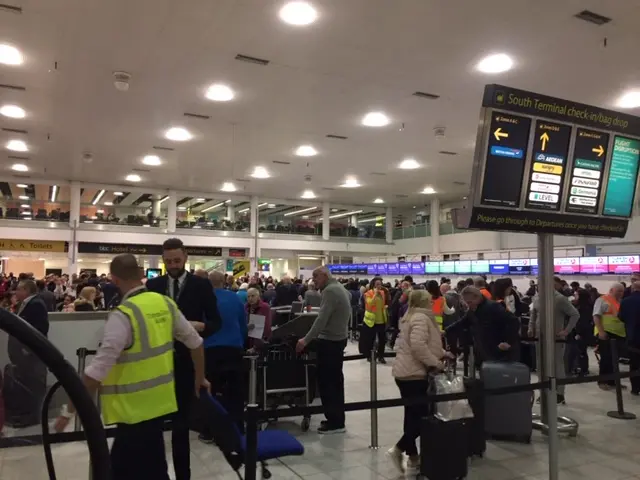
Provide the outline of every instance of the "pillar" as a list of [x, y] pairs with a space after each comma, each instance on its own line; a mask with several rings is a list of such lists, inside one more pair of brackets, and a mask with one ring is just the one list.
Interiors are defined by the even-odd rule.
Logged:
[[440, 255], [440, 245], [439, 241], [440, 231], [439, 227], [440, 225], [440, 204], [439, 199], [434, 197], [431, 202], [430, 207], [430, 227], [432, 246], [432, 255]]
[[70, 186], [70, 210], [69, 225], [72, 229], [79, 224], [81, 204], [81, 190], [80, 183], [76, 182], [72, 182]]
[[158, 219], [160, 217], [161, 209], [161, 205], [160, 200], [164, 197], [161, 195], [153, 195], [152, 200], [152, 215], [154, 219]]
[[71, 275], [74, 273], [79, 273], [78, 264], [77, 260], [78, 256], [77, 242], [73, 241], [69, 242], [68, 258], [67, 269], [64, 273]]
[[329, 220], [330, 212], [330, 207], [329, 203], [322, 203], [322, 234], [323, 240], [329, 240], [330, 236], [330, 218]]
[[173, 190], [169, 191], [168, 207], [167, 228], [167, 232], [172, 233], [176, 232], [177, 218], [177, 192]]
[[233, 206], [232, 205], [228, 205], [227, 208], [227, 212], [226, 216], [229, 221], [231, 222], [235, 222], [235, 211]]
[[356, 214], [355, 214], [351, 216], [351, 226], [354, 227], [358, 227], [358, 219]]
[[255, 197], [251, 197], [250, 214], [250, 230], [251, 236], [256, 237], [258, 230], [258, 197], [254, 196]]
[[148, 262], [149, 268], [153, 268], [155, 269], [159, 268], [160, 262], [160, 256], [154, 255], [152, 255], [147, 258]]
[[385, 218], [385, 223], [386, 243], [393, 243], [393, 232], [394, 224], [392, 214], [392, 208], [387, 206]]

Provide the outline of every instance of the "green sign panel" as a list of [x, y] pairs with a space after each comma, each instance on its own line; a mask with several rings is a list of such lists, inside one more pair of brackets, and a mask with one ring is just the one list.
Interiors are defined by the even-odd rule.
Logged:
[[604, 215], [611, 216], [630, 217], [632, 213], [634, 199], [637, 179], [640, 156], [640, 140], [616, 136], [614, 142], [614, 144], [603, 212]]

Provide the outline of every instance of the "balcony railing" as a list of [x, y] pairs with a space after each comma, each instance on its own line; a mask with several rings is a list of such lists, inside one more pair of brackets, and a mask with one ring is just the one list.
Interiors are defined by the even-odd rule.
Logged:
[[393, 239], [396, 240], [408, 239], [417, 238], [421, 238], [430, 236], [430, 225], [426, 224], [419, 224], [399, 228], [395, 228], [393, 232]]

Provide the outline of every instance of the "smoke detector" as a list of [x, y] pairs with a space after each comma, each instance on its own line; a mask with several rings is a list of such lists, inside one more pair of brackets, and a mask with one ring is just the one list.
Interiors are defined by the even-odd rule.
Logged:
[[89, 164], [93, 162], [93, 155], [89, 152], [84, 152], [82, 156], [82, 158], [85, 163]]
[[435, 127], [433, 131], [434, 131], [434, 135], [438, 140], [446, 138], [445, 137], [445, 127]]
[[117, 71], [113, 73], [114, 80], [114, 84], [115, 88], [119, 91], [125, 92], [129, 90], [129, 83], [132, 75], [126, 72]]
[[307, 184], [311, 184], [312, 180], [312, 179], [311, 175], [305, 175], [304, 178], [305, 183]]

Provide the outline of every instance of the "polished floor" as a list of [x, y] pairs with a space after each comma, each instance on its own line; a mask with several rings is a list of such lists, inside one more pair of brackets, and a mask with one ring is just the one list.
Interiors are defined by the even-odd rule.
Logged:
[[[606, 412], [615, 408], [615, 393], [600, 391], [594, 384], [567, 387], [567, 406], [560, 407], [561, 414], [576, 419], [581, 424], [577, 438], [561, 438], [559, 455], [561, 471], [560, 478], [564, 480], [611, 480], [640, 478], [640, 420], [622, 421], [607, 417]], [[358, 480], [401, 478], [383, 454], [399, 438], [402, 422], [402, 412], [399, 408], [379, 411], [379, 450], [370, 450], [370, 412], [355, 412], [347, 415], [347, 434], [323, 437], [312, 431], [321, 418], [315, 417], [311, 432], [301, 433], [299, 418], [278, 424], [297, 435], [305, 446], [306, 452], [303, 457], [287, 458], [280, 462], [273, 462], [270, 467], [274, 479], [296, 479], [319, 480], [343, 479]], [[534, 431], [533, 442], [528, 445], [490, 441], [485, 459], [473, 460], [468, 479], [475, 480], [546, 479], [548, 475], [546, 438]], [[0, 450], [0, 480], [33, 480], [48, 479], [41, 447], [23, 447]], [[214, 446], [201, 445], [194, 435], [192, 443], [193, 480], [231, 480], [237, 478]], [[71, 480], [86, 480], [88, 476], [87, 448], [82, 444], [67, 444], [53, 447], [58, 479]], [[369, 396], [369, 365], [362, 360], [345, 363], [347, 401], [367, 400]], [[379, 398], [394, 398], [399, 395], [391, 377], [391, 363], [378, 367]], [[632, 397], [627, 390], [624, 394], [626, 410], [640, 414], [640, 398]]]

